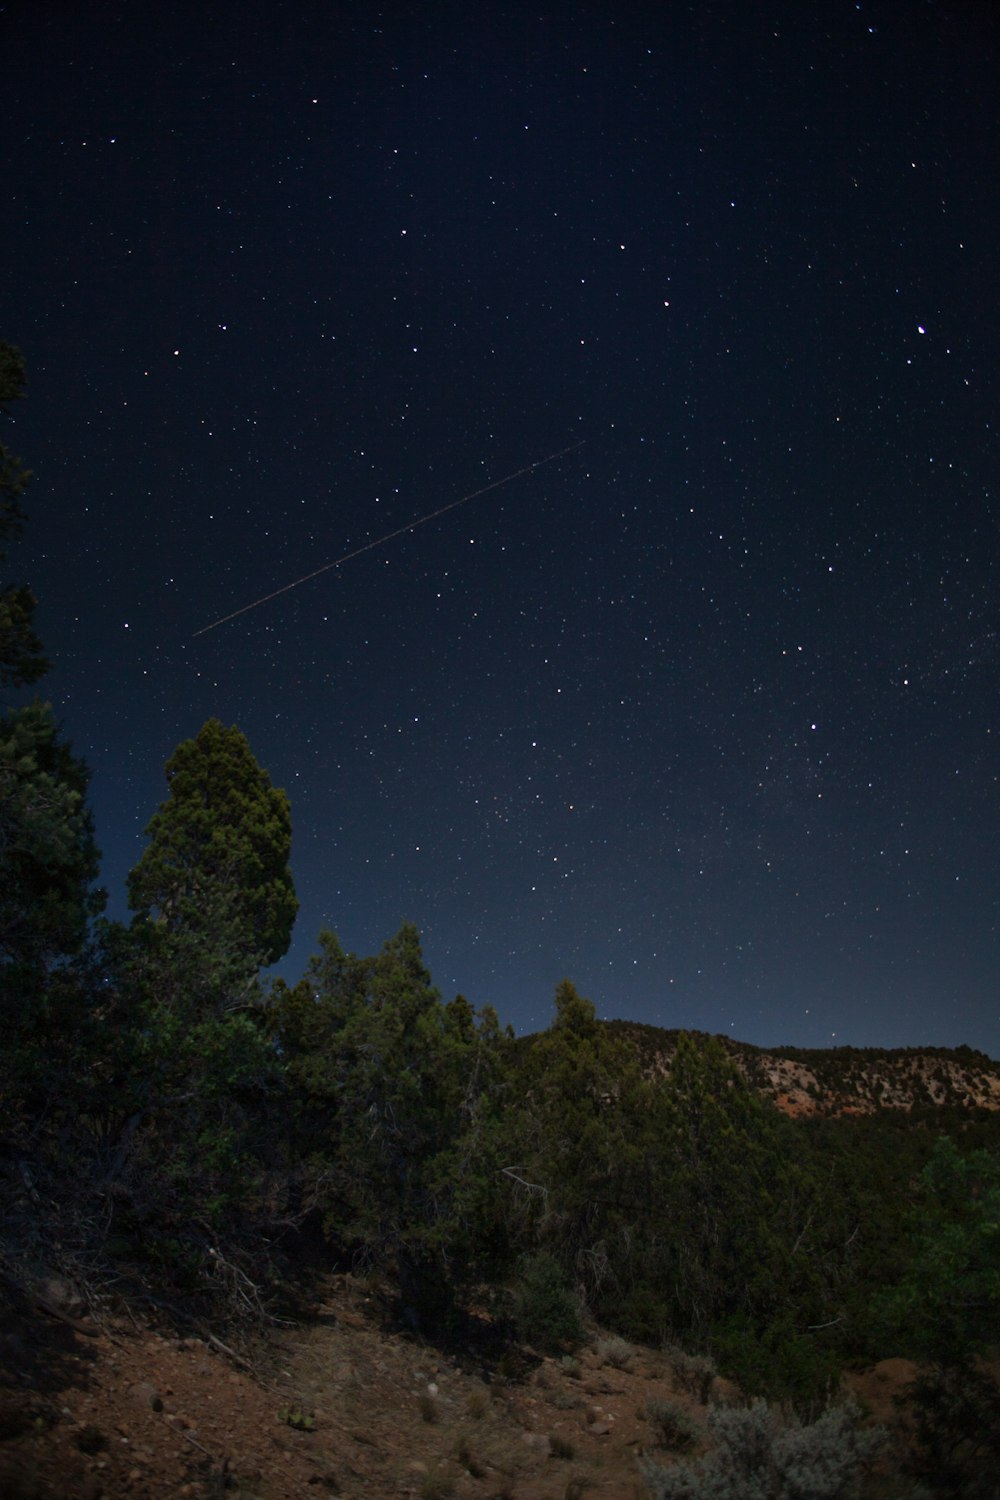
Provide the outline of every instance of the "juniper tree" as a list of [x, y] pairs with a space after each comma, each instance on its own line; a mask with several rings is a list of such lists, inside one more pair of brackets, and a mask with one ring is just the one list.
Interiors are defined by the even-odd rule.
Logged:
[[[103, 893], [94, 890], [99, 860], [86, 795], [90, 772], [64, 741], [49, 705], [37, 702], [0, 712], [0, 1112], [27, 1117], [34, 1109], [47, 1110], [52, 1099], [65, 1100], [65, 1079], [73, 1070], [68, 1061], [80, 1026], [80, 996], [70, 968], [85, 943], [90, 920], [103, 906]], [[33, 625], [34, 595], [25, 585], [0, 586], [0, 687], [19, 689], [38, 681], [48, 667]], [[23, 532], [25, 517], [21, 502], [31, 475], [20, 460], [0, 443], [0, 564], [6, 563], [6, 549]], [[0, 415], [24, 395], [25, 369], [19, 350], [0, 340]]]
[[303, 979], [294, 987], [276, 983], [268, 1011], [285, 1072], [289, 1132], [301, 1211], [316, 1210], [328, 1237], [345, 1250], [397, 1271], [403, 1299], [422, 1320], [439, 1318], [457, 1287], [497, 1264], [506, 1242], [497, 1187], [496, 1123], [507, 1039], [490, 1006], [477, 1013], [461, 996], [444, 1005], [425, 965], [416, 928], [408, 923], [370, 959], [345, 953], [335, 935], [326, 931]]
[[236, 1004], [260, 968], [275, 963], [287, 951], [298, 906], [289, 865], [291, 826], [289, 801], [258, 764], [244, 735], [234, 726], [227, 729], [216, 719], [208, 720], [194, 739], [181, 743], [165, 765], [169, 794], [147, 827], [150, 843], [128, 878], [129, 903], [153, 948], [165, 946], [175, 970], [197, 971], [215, 993], [214, 1008]]
[[297, 906], [289, 865], [291, 826], [288, 800], [258, 764], [243, 733], [210, 718], [195, 738], [181, 743], [165, 765], [169, 794], [148, 825], [149, 844], [128, 879], [130, 905], [137, 917], [123, 938], [116, 978], [119, 1011], [129, 1019], [131, 1088], [136, 1104], [117, 1155], [120, 1184], [128, 1186], [129, 1211], [139, 1224], [154, 1210], [193, 1265], [211, 1266], [204, 1234], [233, 1234], [275, 1199], [274, 1180], [278, 1150], [273, 1113], [280, 1067], [257, 1004], [259, 970], [286, 953]]

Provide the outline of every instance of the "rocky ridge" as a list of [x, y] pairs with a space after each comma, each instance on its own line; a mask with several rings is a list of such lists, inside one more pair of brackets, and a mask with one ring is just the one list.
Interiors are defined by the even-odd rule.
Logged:
[[[971, 1048], [835, 1049], [759, 1048], [721, 1035], [714, 1039], [721, 1043], [749, 1084], [791, 1117], [868, 1115], [884, 1109], [907, 1111], [946, 1107], [1000, 1111], [1000, 1063]], [[648, 1072], [667, 1076], [680, 1032], [629, 1022], [608, 1022], [609, 1029], [636, 1047]], [[708, 1041], [702, 1033], [692, 1032], [695, 1040]]]

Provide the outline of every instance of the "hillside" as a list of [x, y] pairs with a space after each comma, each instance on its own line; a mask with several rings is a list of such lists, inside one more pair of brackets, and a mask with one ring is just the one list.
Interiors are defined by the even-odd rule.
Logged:
[[[714, 1039], [722, 1044], [749, 1083], [790, 1117], [863, 1115], [883, 1109], [910, 1111], [937, 1107], [1000, 1110], [1000, 1063], [969, 1047], [884, 1049], [843, 1047], [834, 1049], [760, 1048], [721, 1035]], [[636, 1047], [648, 1072], [668, 1073], [680, 1032], [632, 1022], [604, 1022], [609, 1031]], [[700, 1033], [686, 1033], [698, 1040], [708, 1040]]]
[[[79, 1319], [29, 1297], [9, 1298], [10, 1286], [0, 1283], [3, 1332], [0, 1338], [0, 1494], [12, 1500], [205, 1500], [226, 1495], [252, 1500], [296, 1500], [312, 1494], [350, 1500], [397, 1496], [425, 1500], [562, 1500], [568, 1497], [644, 1500], [638, 1459], [644, 1452], [668, 1467], [679, 1455], [703, 1452], [711, 1406], [735, 1401], [738, 1393], [703, 1360], [687, 1358], [680, 1350], [635, 1347], [595, 1329], [575, 1357], [546, 1357], [524, 1347], [511, 1348], [498, 1367], [486, 1368], [466, 1351], [450, 1354], [382, 1325], [378, 1292], [349, 1276], [329, 1276], [322, 1296], [303, 1319], [259, 1331], [246, 1356], [228, 1349], [206, 1328], [182, 1334], [168, 1323], [158, 1327], [129, 1309]], [[892, 1398], [915, 1368], [897, 1359], [851, 1379], [850, 1388], [877, 1421], [896, 1422]], [[894, 1473], [903, 1463], [905, 1435], [901, 1428], [883, 1459], [883, 1472]], [[671, 1419], [667, 1429], [657, 1425], [658, 1412]]]

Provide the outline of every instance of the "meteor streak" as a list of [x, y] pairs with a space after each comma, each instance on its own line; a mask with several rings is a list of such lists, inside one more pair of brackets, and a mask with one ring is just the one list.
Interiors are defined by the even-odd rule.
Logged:
[[206, 625], [193, 633], [192, 640], [264, 604], [326, 572], [425, 524], [474, 499], [499, 488], [536, 469], [560, 458], [584, 445], [585, 439], [549, 455], [461, 497], [340, 557]]

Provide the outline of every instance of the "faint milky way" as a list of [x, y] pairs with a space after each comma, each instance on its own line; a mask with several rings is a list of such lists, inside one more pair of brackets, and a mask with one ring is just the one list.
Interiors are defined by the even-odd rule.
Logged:
[[[294, 9], [113, 0], [97, 9], [15, 3], [4, 8], [6, 230], [0, 277], [0, 336], [23, 347], [31, 382], [7, 435], [36, 473], [18, 566], [41, 599], [37, 623], [57, 668], [42, 686], [93, 772], [92, 799], [114, 913], [164, 787], [163, 761], [212, 714], [239, 727], [292, 805], [300, 917], [284, 973], [298, 977], [324, 923], [365, 953], [413, 919], [436, 982], [524, 1029], [545, 1024], [564, 974], [606, 1014], [800, 1045], [965, 1042], [1000, 1054], [1000, 676], [997, 467], [1000, 18], [986, 6], [742, 3], [445, 8], [392, 3], [373, 13], [306, 0]], [[570, 459], [520, 467], [586, 438]]]

